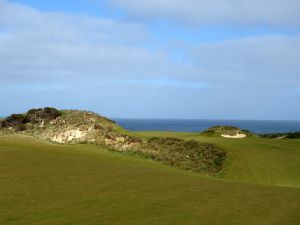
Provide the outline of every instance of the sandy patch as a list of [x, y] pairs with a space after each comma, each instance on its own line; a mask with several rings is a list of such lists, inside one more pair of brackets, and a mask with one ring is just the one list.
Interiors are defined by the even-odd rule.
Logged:
[[51, 138], [51, 141], [59, 143], [66, 143], [76, 139], [80, 139], [85, 137], [86, 136], [86, 132], [84, 132], [78, 129], [73, 129], [75, 130], [69, 130], [58, 134]]
[[244, 138], [248, 135], [239, 133], [235, 135], [222, 135], [224, 134], [220, 135], [225, 138], [236, 138], [236, 139], [240, 138]]
[[285, 136], [280, 136], [282, 137], [277, 137], [277, 139], [283, 139], [287, 137]]

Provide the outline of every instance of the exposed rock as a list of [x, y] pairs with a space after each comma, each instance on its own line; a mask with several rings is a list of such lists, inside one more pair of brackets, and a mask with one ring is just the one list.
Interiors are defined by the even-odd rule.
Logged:
[[59, 143], [66, 143], [71, 142], [75, 140], [83, 140], [85, 137], [87, 133], [78, 129], [72, 129], [74, 130], [69, 130], [62, 133], [59, 133], [50, 138], [51, 141]]

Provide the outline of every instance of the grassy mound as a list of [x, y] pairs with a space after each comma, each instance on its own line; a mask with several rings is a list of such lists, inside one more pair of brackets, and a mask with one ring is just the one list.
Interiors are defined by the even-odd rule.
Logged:
[[214, 126], [202, 132], [201, 135], [212, 136], [218, 136], [225, 135], [234, 136], [240, 134], [244, 134], [249, 135], [250, 133], [249, 131], [241, 130], [240, 128], [232, 126]]
[[[32, 136], [44, 140], [60, 143], [85, 143], [106, 144], [119, 149], [119, 142], [125, 145], [129, 148], [135, 140], [125, 134], [126, 132], [113, 121], [92, 112], [75, 110], [63, 110], [59, 111], [53, 108], [46, 108], [44, 109], [33, 109], [24, 114], [14, 114], [8, 117], [1, 122], [2, 132], [5, 133], [18, 133]], [[25, 129], [20, 129], [21, 125]]]
[[[183, 140], [174, 140], [170, 139], [164, 140], [157, 140], [154, 145], [154, 139], [147, 141], [136, 137], [120, 127], [115, 122], [97, 114], [92, 112], [73, 110], [64, 110], [60, 111], [53, 108], [47, 108], [43, 109], [33, 109], [24, 114], [14, 114], [7, 118], [1, 123], [0, 132], [4, 133], [13, 134], [18, 133], [57, 143], [70, 143], [74, 144], [79, 143], [88, 143], [102, 145], [114, 151], [127, 152], [131, 152], [160, 161], [166, 164], [179, 168], [212, 175], [217, 175], [222, 170], [226, 155], [224, 151], [214, 145], [202, 144], [195, 142], [187, 142]], [[165, 143], [169, 140], [169, 145]]]

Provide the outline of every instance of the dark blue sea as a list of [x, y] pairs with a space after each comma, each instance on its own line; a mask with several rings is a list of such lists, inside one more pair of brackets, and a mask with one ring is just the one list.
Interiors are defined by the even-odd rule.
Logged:
[[114, 119], [119, 125], [126, 129], [133, 131], [167, 131], [190, 132], [199, 132], [204, 130], [212, 126], [220, 125], [229, 126], [235, 126], [256, 133], [260, 134], [275, 133], [280, 133], [293, 132], [300, 131], [300, 121], [273, 121], [251, 120], [199, 120], [171, 119]]

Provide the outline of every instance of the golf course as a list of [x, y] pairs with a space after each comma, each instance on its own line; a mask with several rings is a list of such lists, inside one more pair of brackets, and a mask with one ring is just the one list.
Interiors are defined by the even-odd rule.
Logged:
[[94, 0], [0, 0], [0, 225], [300, 225], [300, 0]]
[[228, 154], [224, 171], [220, 175], [214, 177], [174, 168], [135, 154], [112, 151], [103, 146], [92, 144], [56, 144], [20, 135], [1, 135], [0, 143], [0, 224], [7, 225], [55, 225], [97, 225], [101, 224], [110, 225], [204, 225], [210, 224], [217, 225], [272, 225], [296, 225], [300, 223], [300, 139], [286, 140], [277, 140], [253, 137], [235, 140], [218, 137], [208, 137], [195, 133], [155, 132], [132, 132], [132, 135], [145, 139], [155, 136], [159, 137], [166, 136], [213, 143], [224, 149]]

